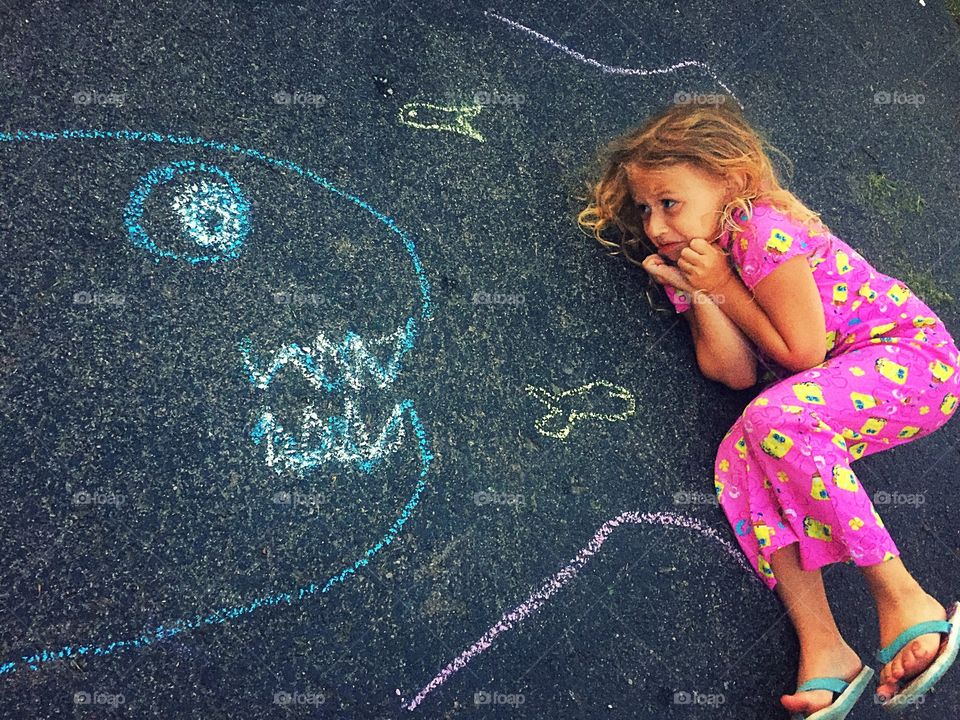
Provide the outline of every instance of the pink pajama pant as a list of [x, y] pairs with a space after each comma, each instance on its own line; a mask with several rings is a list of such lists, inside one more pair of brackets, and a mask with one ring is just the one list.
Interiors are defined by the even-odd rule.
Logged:
[[823, 364], [768, 385], [745, 409], [721, 441], [716, 458], [714, 482], [718, 499], [740, 545], [758, 576], [773, 590], [777, 581], [769, 562], [773, 552], [797, 541], [801, 568], [809, 571], [839, 561], [866, 567], [899, 556], [899, 550], [881, 520], [868, 493], [850, 467], [852, 461], [929, 434], [946, 424], [956, 408], [960, 394], [960, 355], [945, 328], [938, 322], [936, 328], [926, 328], [928, 343], [939, 341], [939, 347], [913, 342], [912, 333], [893, 341], [865, 341], [827, 359]]

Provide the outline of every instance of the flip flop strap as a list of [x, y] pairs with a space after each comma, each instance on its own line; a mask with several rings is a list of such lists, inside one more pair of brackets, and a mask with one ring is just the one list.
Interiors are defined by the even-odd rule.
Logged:
[[890, 662], [902, 648], [915, 638], [921, 635], [934, 632], [941, 633], [949, 633], [952, 627], [950, 622], [937, 620], [922, 622], [914, 625], [901, 632], [889, 645], [877, 651], [876, 656], [877, 660], [884, 664]]
[[839, 678], [833, 677], [816, 677], [805, 682], [797, 688], [796, 692], [821, 689], [829, 690], [837, 693], [841, 693], [848, 687], [849, 683]]

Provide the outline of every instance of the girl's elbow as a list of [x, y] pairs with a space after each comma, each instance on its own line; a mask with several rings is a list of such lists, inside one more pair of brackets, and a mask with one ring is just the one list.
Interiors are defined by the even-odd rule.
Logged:
[[757, 382], [756, 363], [748, 364], [735, 372], [731, 372], [729, 368], [720, 369], [711, 367], [708, 363], [699, 362], [701, 373], [709, 380], [720, 383], [733, 390], [743, 390], [754, 386]]
[[824, 362], [826, 354], [826, 349], [824, 345], [823, 347], [801, 353], [792, 353], [783, 365], [788, 370], [792, 372], [801, 372], [817, 366]]
[[749, 372], [745, 372], [737, 376], [730, 378], [719, 380], [725, 385], [731, 389], [736, 390], [744, 390], [752, 387], [757, 384], [758, 379], [755, 368]]

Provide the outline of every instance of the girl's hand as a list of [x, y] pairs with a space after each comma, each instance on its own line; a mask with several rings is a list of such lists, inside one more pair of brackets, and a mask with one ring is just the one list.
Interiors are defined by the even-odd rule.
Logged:
[[648, 256], [643, 260], [642, 265], [643, 269], [661, 285], [669, 285], [679, 291], [684, 291], [691, 294], [694, 290], [684, 272], [679, 269], [666, 263], [661, 256], [655, 253]]
[[682, 250], [676, 266], [683, 272], [692, 288], [691, 292], [698, 290], [708, 292], [712, 292], [721, 288], [734, 275], [726, 255], [716, 244], [709, 242], [702, 238], [694, 238], [687, 247]]

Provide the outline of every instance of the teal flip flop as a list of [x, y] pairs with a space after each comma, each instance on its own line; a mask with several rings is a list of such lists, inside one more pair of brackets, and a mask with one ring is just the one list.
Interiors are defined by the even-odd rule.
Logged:
[[797, 688], [796, 692], [823, 689], [839, 694], [832, 704], [819, 710], [808, 716], [798, 713], [791, 714], [791, 720], [841, 720], [846, 717], [862, 694], [873, 675], [875, 670], [865, 664], [853, 681], [847, 682], [838, 677], [821, 677], [813, 678], [803, 683]]
[[901, 649], [918, 636], [928, 633], [935, 632], [947, 634], [946, 645], [942, 647], [939, 654], [926, 670], [911, 680], [905, 688], [880, 706], [887, 711], [898, 712], [906, 709], [929, 690], [945, 673], [956, 659], [960, 645], [960, 622], [956, 622], [960, 603], [956, 600], [948, 610], [945, 621], [929, 621], [916, 624], [906, 629], [887, 646], [876, 652], [876, 659], [885, 665], [890, 662]]

